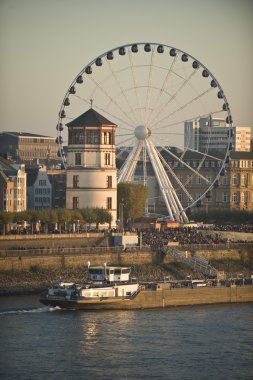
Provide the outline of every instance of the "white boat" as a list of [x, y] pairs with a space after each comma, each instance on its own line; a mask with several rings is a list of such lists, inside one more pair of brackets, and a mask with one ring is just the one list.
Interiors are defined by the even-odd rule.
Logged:
[[138, 294], [139, 284], [136, 282], [132, 282], [130, 279], [131, 267], [99, 266], [88, 268], [90, 282], [82, 284], [77, 284], [69, 282], [61, 281], [51, 288], [48, 289], [47, 293], [40, 298], [40, 300], [43, 304], [55, 307], [56, 306], [63, 308], [79, 309], [102, 308], [111, 308], [113, 303], [117, 303], [132, 299]]

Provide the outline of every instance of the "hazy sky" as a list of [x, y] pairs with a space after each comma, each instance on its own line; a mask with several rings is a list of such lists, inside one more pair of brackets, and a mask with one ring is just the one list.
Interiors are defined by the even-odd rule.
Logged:
[[235, 124], [253, 127], [253, 76], [252, 72], [253, 52], [253, 0], [95, 0], [0, 0], [0, 51], [1, 55], [0, 68], [1, 89], [0, 130], [24, 131], [55, 136], [59, 109], [65, 93], [74, 78], [82, 68], [99, 55], [120, 45], [135, 42], [157, 42], [176, 47], [199, 59], [214, 75], [220, 83], [228, 99]]

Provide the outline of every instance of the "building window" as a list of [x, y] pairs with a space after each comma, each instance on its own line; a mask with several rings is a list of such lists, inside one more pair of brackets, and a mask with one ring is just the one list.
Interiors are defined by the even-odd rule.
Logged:
[[74, 135], [74, 144], [83, 144], [84, 142], [84, 131], [76, 131]]
[[241, 176], [241, 185], [244, 186], [246, 185], [246, 180], [247, 176], [243, 174]]
[[74, 210], [79, 208], [79, 197], [73, 197], [73, 208]]
[[79, 175], [73, 175], [73, 188], [79, 188]]
[[239, 193], [236, 192], [232, 193], [232, 202], [234, 203], [238, 203], [239, 199], [238, 194]]
[[223, 192], [222, 195], [223, 202], [226, 203], [228, 202], [228, 193], [227, 192]]
[[95, 131], [92, 130], [88, 131], [87, 136], [87, 143], [90, 144], [99, 144], [100, 140], [99, 142], [99, 131]]
[[106, 178], [106, 182], [107, 188], [112, 188], [112, 176], [107, 176]]
[[112, 199], [113, 198], [109, 197], [107, 199], [107, 209], [110, 210], [112, 209]]
[[238, 183], [237, 175], [235, 173], [232, 177], [232, 185], [236, 186]]
[[187, 180], [188, 184], [192, 184], [193, 182], [193, 176], [192, 175], [188, 175], [187, 178]]
[[79, 153], [75, 153], [75, 165], [81, 165], [81, 153], [77, 152]]
[[178, 179], [181, 183], [182, 184], [183, 184], [184, 178], [181, 174], [180, 176], [179, 174]]
[[197, 185], [201, 185], [202, 183], [202, 178], [199, 176], [197, 176], [196, 179], [196, 183]]
[[105, 144], [109, 145], [112, 144], [112, 133], [110, 132], [103, 132], [102, 135], [102, 143]]
[[110, 165], [110, 153], [105, 153], [105, 165]]
[[229, 183], [228, 176], [227, 175], [223, 177], [222, 180], [222, 184], [224, 185], [228, 185]]
[[244, 194], [244, 202], [245, 206], [247, 206], [249, 202], [250, 198], [250, 194], [247, 190]]
[[196, 199], [195, 197], [196, 200], [200, 199], [200, 198], [202, 194], [201, 192], [197, 192], [196, 195]]

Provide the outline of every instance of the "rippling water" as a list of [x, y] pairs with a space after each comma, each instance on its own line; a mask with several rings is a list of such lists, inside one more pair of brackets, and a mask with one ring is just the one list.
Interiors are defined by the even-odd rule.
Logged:
[[127, 311], [109, 311], [91, 312], [55, 310], [40, 305], [34, 296], [0, 298], [0, 376], [2, 380], [82, 379], [128, 379], [174, 379], [200, 380], [253, 379], [253, 304], [186, 307], [149, 310]]

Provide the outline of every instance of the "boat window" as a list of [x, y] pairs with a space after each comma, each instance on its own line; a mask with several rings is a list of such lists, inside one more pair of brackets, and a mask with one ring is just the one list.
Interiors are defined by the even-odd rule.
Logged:
[[128, 269], [122, 269], [122, 273], [126, 274], [130, 273], [130, 270]]
[[92, 274], [103, 274], [103, 270], [101, 269], [89, 269], [89, 273]]
[[114, 275], [118, 275], [121, 274], [121, 270], [119, 269], [115, 269], [114, 273], [116, 274]]

